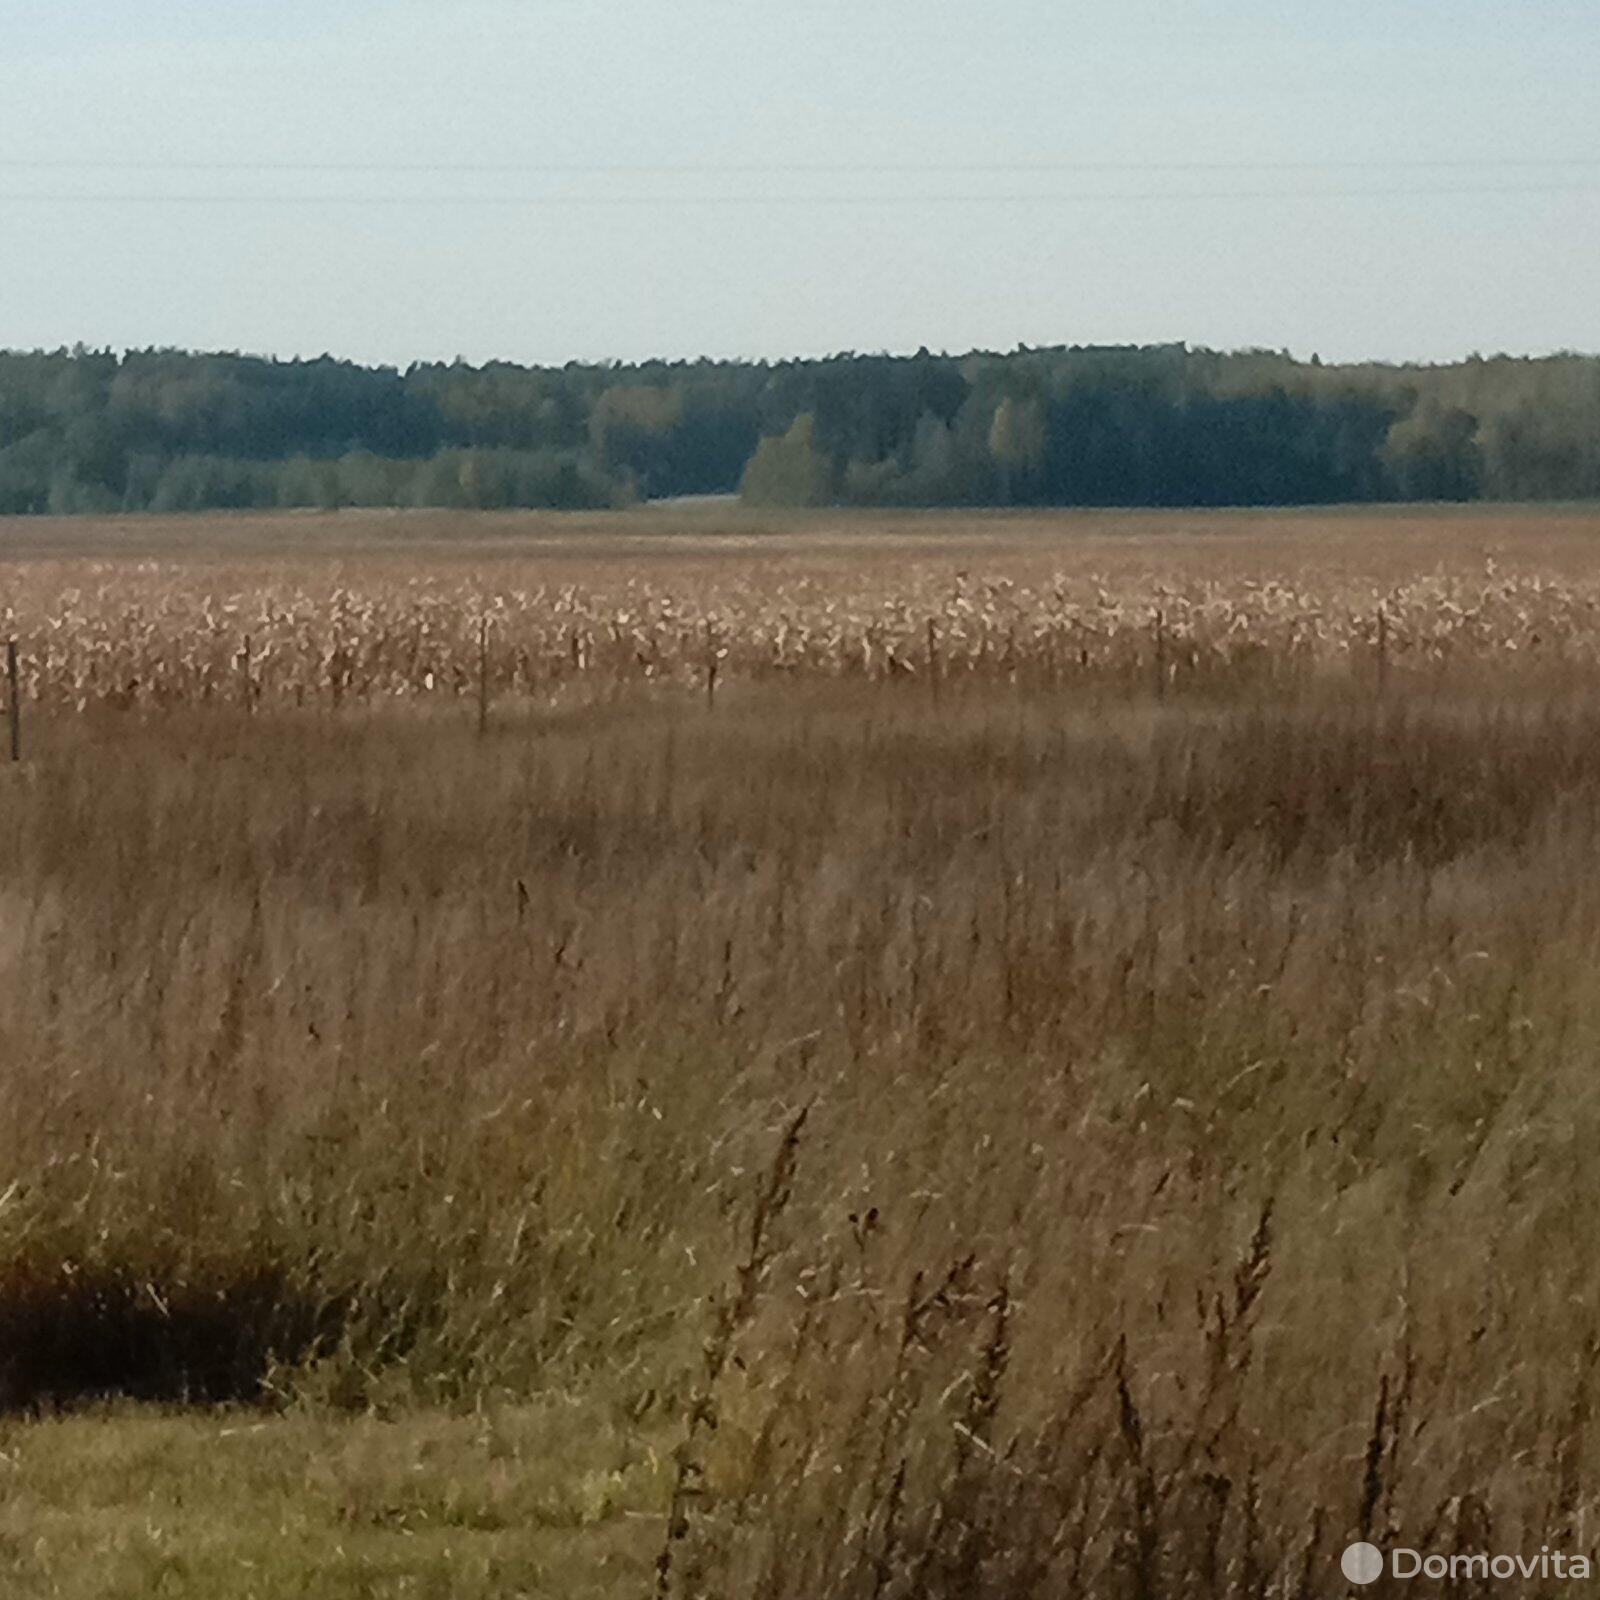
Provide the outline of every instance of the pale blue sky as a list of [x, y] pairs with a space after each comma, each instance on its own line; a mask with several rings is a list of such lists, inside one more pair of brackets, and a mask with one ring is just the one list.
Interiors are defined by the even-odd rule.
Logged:
[[[175, 344], [405, 361], [414, 357], [585, 359], [1179, 339], [1397, 359], [1600, 345], [1600, 0], [945, 0], [432, 0], [0, 0], [0, 346]], [[702, 168], [703, 172], [395, 171], [426, 164]], [[1001, 173], [952, 168], [1057, 162], [1063, 170]], [[386, 171], [307, 171], [368, 163]], [[579, 204], [509, 204], [542, 195]]]

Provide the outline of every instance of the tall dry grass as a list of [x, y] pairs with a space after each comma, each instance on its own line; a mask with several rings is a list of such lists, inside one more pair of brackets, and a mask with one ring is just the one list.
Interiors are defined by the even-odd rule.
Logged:
[[1572, 648], [1554, 662], [1496, 639], [1386, 682], [1357, 654], [1228, 675], [1174, 672], [1158, 702], [1148, 666], [1092, 680], [984, 670], [927, 681], [818, 672], [736, 677], [716, 704], [641, 683], [581, 704], [501, 703], [481, 739], [472, 709], [174, 702], [158, 716], [35, 705], [29, 762], [0, 778], [0, 1389], [18, 1407], [102, 1394], [315, 1401], [392, 1410], [565, 1388], [644, 1440], [680, 1439], [646, 1543], [660, 1593], [784, 1596], [1316, 1595], [1337, 1584], [1337, 1552], [1358, 1534], [1442, 1550], [1590, 1549], [1599, 1456], [1590, 1425], [1600, 1318], [1587, 1245], [1600, 1220], [1595, 1184], [1600, 698], [1568, 596]]

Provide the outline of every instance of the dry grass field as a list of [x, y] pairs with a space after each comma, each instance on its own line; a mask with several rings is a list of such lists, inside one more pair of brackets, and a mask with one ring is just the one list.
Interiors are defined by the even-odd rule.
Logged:
[[1600, 1232], [1600, 512], [1575, 510], [775, 519], [717, 506], [585, 518], [409, 516], [0, 524], [0, 631], [20, 641], [24, 761], [0, 772], [0, 1593], [11, 1596], [658, 1596], [772, 1600], [1174, 1600], [1339, 1594], [1339, 1553], [1355, 1537], [1437, 1551], [1588, 1552], [1600, 1541], [1599, 1302], [1590, 1243]]

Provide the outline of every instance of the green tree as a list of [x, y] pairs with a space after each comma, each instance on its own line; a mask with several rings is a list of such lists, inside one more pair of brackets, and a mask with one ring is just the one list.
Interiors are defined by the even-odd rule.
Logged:
[[742, 495], [753, 503], [795, 506], [811, 506], [829, 503], [836, 497], [835, 473], [832, 462], [816, 443], [816, 419], [812, 413], [802, 413], [782, 437], [762, 439], [744, 474]]
[[1007, 395], [996, 408], [988, 439], [989, 450], [999, 470], [1001, 504], [1013, 504], [1016, 482], [1041, 464], [1044, 455], [1046, 427], [1043, 409], [1036, 400], [1019, 400]]
[[1482, 475], [1482, 460], [1478, 442], [1478, 421], [1473, 415], [1461, 408], [1419, 407], [1393, 425], [1381, 451], [1400, 498], [1408, 500], [1463, 501], [1477, 498]]

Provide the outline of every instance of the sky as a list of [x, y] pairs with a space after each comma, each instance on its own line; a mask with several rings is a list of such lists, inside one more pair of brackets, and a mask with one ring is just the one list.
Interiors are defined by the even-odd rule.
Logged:
[[0, 347], [179, 345], [392, 362], [431, 359], [566, 361], [1172, 341], [1393, 361], [1600, 347], [1600, 0], [790, 0], [0, 0]]

